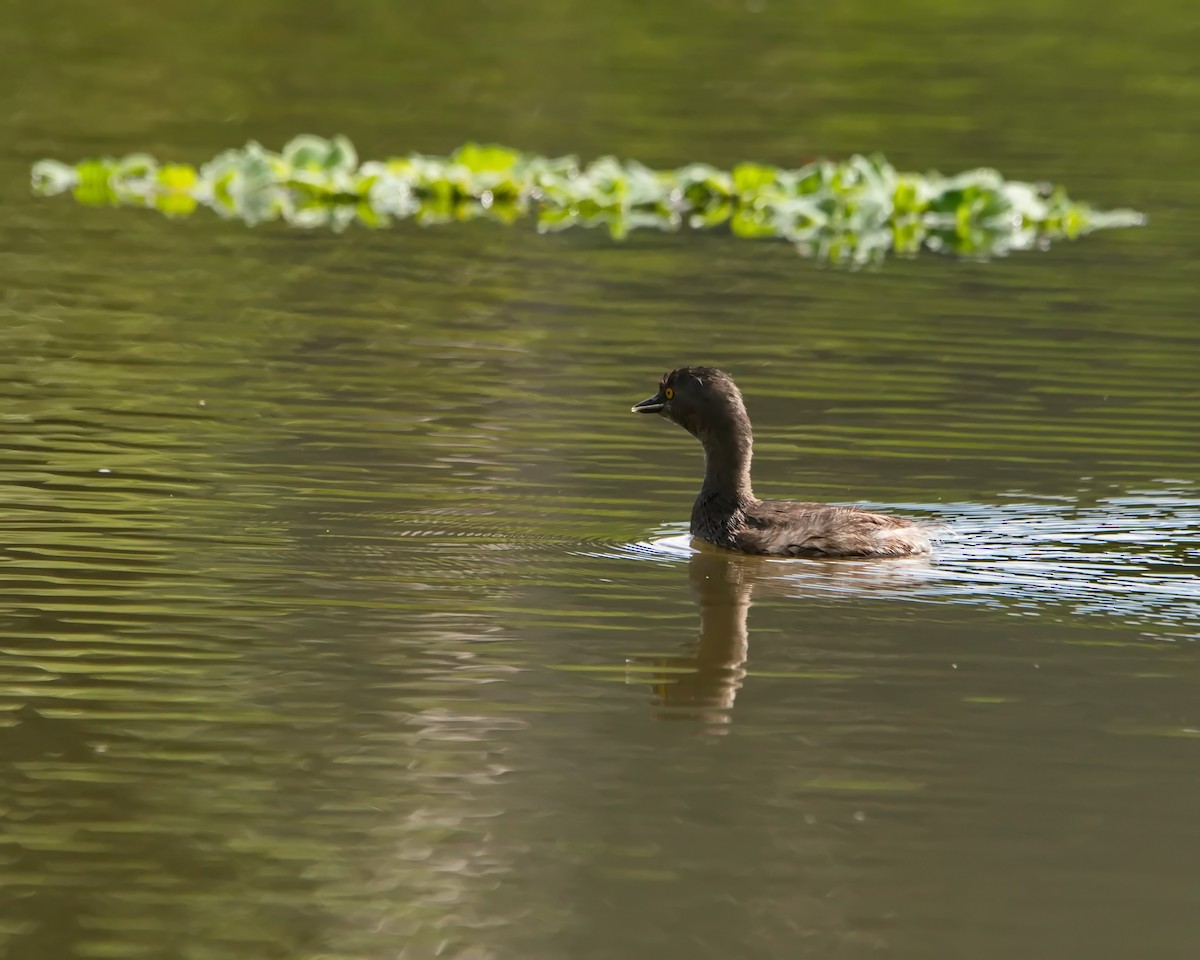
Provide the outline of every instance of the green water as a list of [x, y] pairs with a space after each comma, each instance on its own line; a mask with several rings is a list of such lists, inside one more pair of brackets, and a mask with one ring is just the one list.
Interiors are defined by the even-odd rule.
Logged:
[[[1192, 958], [1199, 947], [1200, 751], [1200, 331], [1196, 326], [1200, 22], [1185, 3], [1112, 11], [1077, 2], [992, 5], [486, 4], [26, 5], [0, 27], [8, 137], [0, 158], [0, 484], [0, 954], [12, 958], [659, 958], [928, 957]], [[710, 234], [638, 235], [619, 245], [597, 230], [548, 235], [483, 222], [336, 235], [36, 200], [27, 189], [32, 160], [140, 150], [192, 162], [253, 137], [276, 146], [301, 130], [347, 133], [366, 155], [444, 150], [473, 137], [546, 153], [620, 154], [655, 164], [779, 162], [879, 148], [903, 168], [995, 166], [1011, 177], [1052, 179], [1096, 204], [1144, 209], [1151, 224], [982, 265], [926, 256], [859, 273], [822, 268], [783, 245]], [[702, 461], [694, 440], [667, 423], [627, 413], [671, 365], [716, 362], [737, 376], [755, 423], [758, 494], [862, 503], [944, 524], [934, 563], [787, 563], [691, 552], [684, 532]]]

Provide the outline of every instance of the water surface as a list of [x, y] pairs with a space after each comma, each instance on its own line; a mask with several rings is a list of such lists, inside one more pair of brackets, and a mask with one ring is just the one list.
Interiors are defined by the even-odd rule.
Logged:
[[[0, 952], [10, 957], [524, 957], [1193, 957], [1198, 947], [1200, 640], [1200, 334], [1196, 329], [1195, 20], [1177, 3], [1131, 14], [1070, 2], [959, 8], [702, 4], [694, 8], [531, 4], [515, 10], [465, 2], [437, 5], [121, 7], [28, 7], [0, 30], [12, 136], [0, 159], [4, 309], [0, 351]], [[860, 274], [818, 267], [783, 245], [704, 235], [553, 234], [480, 223], [329, 235], [35, 200], [26, 191], [31, 160], [141, 150], [195, 162], [252, 136], [274, 145], [303, 130], [347, 132], [368, 156], [491, 138], [542, 152], [616, 153], [653, 163], [772, 161], [880, 149], [905, 168], [994, 165], [1013, 177], [1060, 180], [1082, 199], [1146, 209], [1152, 225], [982, 265], [926, 256]], [[756, 425], [756, 489], [761, 495], [860, 503], [940, 523], [935, 559], [887, 563], [776, 561], [695, 551], [683, 533], [702, 462], [694, 440], [667, 423], [626, 413], [671, 365], [716, 362], [737, 375]]]

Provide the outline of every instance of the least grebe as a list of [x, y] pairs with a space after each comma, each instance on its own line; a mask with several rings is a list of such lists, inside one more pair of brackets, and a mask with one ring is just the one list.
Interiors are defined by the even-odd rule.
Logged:
[[751, 488], [752, 428], [740, 392], [729, 375], [715, 368], [695, 366], [676, 369], [662, 377], [657, 394], [633, 406], [634, 413], [656, 413], [682, 426], [702, 443], [705, 454], [705, 478], [691, 515], [691, 534], [716, 546], [751, 554], [815, 557], [903, 557], [930, 552], [928, 534], [916, 523], [851, 507], [803, 502], [758, 500]]

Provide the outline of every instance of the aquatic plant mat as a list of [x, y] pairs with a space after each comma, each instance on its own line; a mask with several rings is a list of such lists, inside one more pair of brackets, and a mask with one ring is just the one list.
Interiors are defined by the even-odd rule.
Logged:
[[1129, 209], [1103, 211], [1070, 199], [1061, 186], [1005, 180], [996, 170], [982, 168], [950, 176], [899, 172], [880, 155], [816, 161], [794, 170], [745, 162], [728, 171], [697, 162], [672, 170], [654, 170], [635, 161], [604, 157], [584, 164], [575, 156], [548, 158], [501, 147], [467, 144], [446, 157], [418, 155], [361, 163], [349, 139], [301, 135], [275, 154], [254, 142], [222, 153], [200, 167], [162, 163], [145, 154], [84, 160], [74, 165], [43, 159], [32, 168], [33, 190], [44, 197], [71, 191], [80, 204], [152, 207], [171, 217], [188, 217], [200, 206], [250, 225], [280, 219], [298, 227], [343, 229], [355, 222], [372, 228], [411, 218], [424, 225], [483, 218], [507, 223], [532, 215], [542, 233], [577, 226], [606, 226], [616, 240], [641, 227], [667, 231], [726, 227], [734, 237], [786, 239], [803, 255], [851, 265], [877, 262], [889, 254], [911, 255], [926, 250], [974, 258], [998, 256], [1103, 229], [1143, 225], [1146, 217]]

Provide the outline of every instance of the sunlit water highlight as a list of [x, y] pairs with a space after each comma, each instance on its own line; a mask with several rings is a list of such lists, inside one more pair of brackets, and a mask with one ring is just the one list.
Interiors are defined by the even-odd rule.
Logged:
[[[1096, 615], [1139, 626], [1145, 635], [1171, 640], [1200, 639], [1200, 492], [1193, 486], [1165, 480], [1159, 487], [1084, 503], [1066, 497], [1033, 501], [1014, 494], [999, 503], [899, 504], [864, 503], [870, 509], [927, 518], [935, 523], [935, 553], [931, 559], [873, 561], [853, 560], [827, 561], [753, 557], [758, 581], [770, 581], [774, 590], [792, 590], [797, 596], [814, 595], [902, 598], [917, 602], [981, 603], [1005, 608], [1014, 616]], [[686, 561], [696, 550], [686, 530], [671, 524], [657, 537], [600, 553], [607, 556], [674, 562]]]

